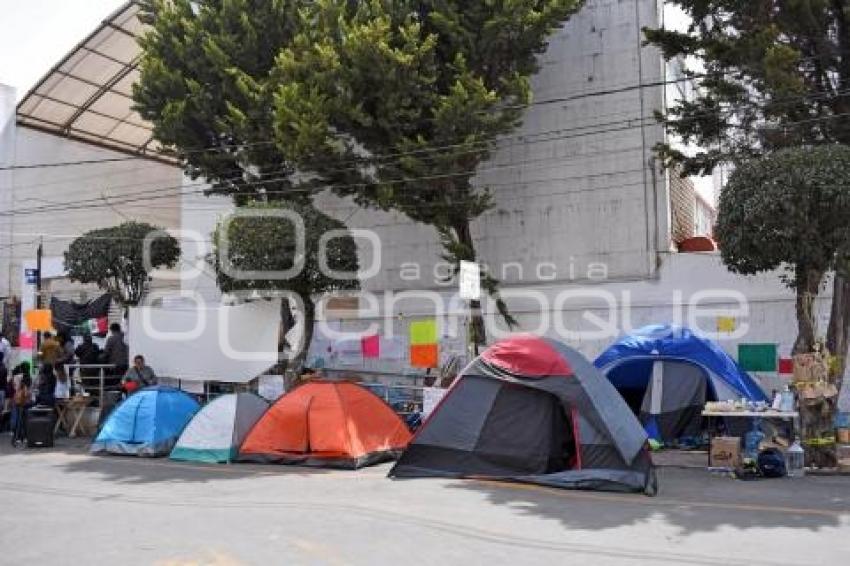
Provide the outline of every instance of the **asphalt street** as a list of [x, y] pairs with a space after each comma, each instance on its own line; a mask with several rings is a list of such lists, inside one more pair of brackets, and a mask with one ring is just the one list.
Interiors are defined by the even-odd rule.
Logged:
[[0, 439], [0, 564], [177, 565], [305, 564], [358, 565], [595, 564], [808, 565], [845, 563], [850, 555], [850, 477], [817, 477], [746, 482], [711, 476], [703, 469], [660, 467], [661, 494], [657, 497], [569, 491], [483, 481], [387, 480], [387, 464], [354, 472], [257, 465], [206, 466], [126, 457], [91, 457], [82, 443], [60, 439], [55, 450], [12, 450], [5, 434]]

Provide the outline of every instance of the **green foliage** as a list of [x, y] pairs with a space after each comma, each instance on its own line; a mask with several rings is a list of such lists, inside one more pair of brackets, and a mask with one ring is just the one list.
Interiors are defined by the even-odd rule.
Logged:
[[[83, 283], [92, 283], [111, 294], [117, 301], [126, 306], [137, 305], [147, 290], [150, 280], [149, 269], [173, 267], [179, 259], [180, 250], [178, 241], [150, 224], [135, 222], [126, 222], [117, 226], [89, 231], [72, 242], [64, 255], [65, 268], [71, 280]], [[149, 234], [149, 256], [147, 265], [144, 249]]]
[[661, 48], [667, 58], [699, 59], [705, 69], [688, 71], [701, 86], [696, 98], [673, 106], [663, 118], [669, 130], [700, 149], [690, 157], [663, 145], [658, 148], [667, 162], [681, 163], [685, 174], [710, 173], [717, 164], [797, 145], [828, 143], [850, 143], [850, 94], [847, 90], [850, 78], [850, 7], [846, 0], [671, 0], [670, 4], [680, 7], [693, 21], [686, 32], [661, 29], [644, 30], [648, 42]]
[[[346, 230], [345, 225], [307, 205], [277, 203], [273, 204], [255, 203], [241, 207], [242, 211], [257, 212], [259, 216], [233, 216], [218, 225], [213, 238], [213, 251], [210, 260], [215, 269], [219, 286], [223, 292], [242, 291], [284, 290], [296, 293], [306, 302], [315, 294], [360, 288], [357, 279], [337, 279], [326, 274], [320, 269], [319, 242], [323, 235], [332, 230]], [[286, 271], [292, 269], [297, 260], [296, 229], [292, 221], [284, 216], [263, 215], [262, 212], [291, 211], [303, 219], [305, 231], [303, 267], [295, 276], [285, 279], [271, 277], [253, 278], [232, 277], [225, 271]], [[329, 239], [325, 251], [326, 264], [334, 271], [356, 273], [359, 268], [356, 245], [351, 235]], [[222, 249], [226, 243], [229, 269], [222, 269], [225, 258]]]
[[[343, 0], [324, 0], [301, 12], [300, 32], [278, 58], [275, 74], [280, 85], [275, 95], [275, 124], [278, 143], [287, 158], [329, 182], [336, 193], [349, 196], [362, 205], [401, 211], [411, 219], [436, 227], [444, 248], [444, 258], [457, 265], [460, 260], [477, 260], [469, 223], [493, 206], [488, 188], [472, 186], [477, 166], [491, 155], [498, 137], [516, 128], [531, 97], [529, 78], [538, 68], [536, 56], [545, 49], [548, 38], [580, 4], [578, 0], [457, 2], [447, 1], [348, 2]], [[488, 277], [483, 282], [486, 289], [496, 295], [496, 280]], [[499, 299], [500, 310], [510, 324], [514, 322]]]
[[[180, 153], [190, 174], [213, 180], [216, 191], [233, 195], [240, 204], [255, 198], [306, 202], [310, 194], [328, 187], [364, 206], [396, 210], [438, 229], [446, 256], [454, 262], [477, 259], [469, 223], [493, 205], [486, 186], [476, 190], [471, 183], [477, 166], [495, 149], [497, 137], [515, 129], [530, 98], [529, 78], [538, 68], [536, 56], [545, 49], [548, 37], [581, 5], [581, 0], [380, 1], [320, 0], [207, 0], [147, 0], [144, 4], [145, 18], [154, 28], [142, 41], [141, 78], [133, 93], [139, 113], [154, 124], [156, 139]], [[487, 277], [484, 287], [496, 293], [496, 280]]]
[[[344, 224], [322, 213], [309, 204], [287, 203], [262, 203], [254, 202], [241, 207], [240, 211], [250, 215], [234, 215], [218, 225], [213, 235], [213, 251], [208, 259], [215, 269], [218, 286], [225, 292], [261, 291], [287, 291], [298, 294], [303, 306], [304, 336], [294, 360], [296, 367], [303, 363], [312, 340], [315, 317], [314, 295], [335, 291], [359, 289], [359, 281], [355, 278], [338, 278], [322, 269], [319, 245], [321, 238], [329, 232], [343, 230], [345, 235], [329, 238], [323, 252], [326, 266], [341, 276], [345, 272], [356, 274], [359, 268], [356, 244]], [[293, 213], [303, 220], [303, 256], [298, 257], [297, 229], [291, 218], [275, 212]], [[249, 274], [239, 275], [237, 271], [287, 272], [303, 261], [301, 269], [296, 268], [294, 277], [282, 278], [285, 273], [274, 276], [253, 277]], [[291, 302], [284, 300], [282, 315], [285, 336], [292, 327]]]
[[718, 222], [715, 230], [724, 263], [733, 271], [744, 274], [755, 274], [788, 265], [795, 275], [788, 279], [789, 285], [794, 286], [801, 282], [797, 274], [810, 270], [823, 273], [835, 267], [835, 263], [850, 252], [850, 146], [835, 145], [781, 150], [762, 158], [742, 163], [734, 171], [720, 197]]
[[291, 39], [297, 19], [294, 13], [303, 2], [278, 0], [236, 0], [200, 2], [185, 0], [145, 0], [142, 4], [142, 18], [153, 27], [141, 41], [140, 79], [133, 87], [135, 107], [142, 116], [153, 124], [155, 138], [182, 158], [186, 171], [194, 178], [202, 176], [213, 184], [213, 192], [235, 195], [241, 203], [262, 193], [267, 198], [306, 198], [304, 194], [293, 193], [290, 178], [294, 170], [273, 144], [272, 85], [268, 78], [278, 53]]
[[[715, 231], [724, 263], [734, 272], [750, 275], [784, 267], [787, 271], [784, 281], [796, 291], [796, 313], [798, 325], [798, 336], [793, 349], [794, 353], [811, 352], [816, 340], [817, 326], [814, 315], [814, 298], [819, 294], [824, 274], [831, 269], [846, 277], [847, 258], [850, 253], [850, 156], [850, 146], [829, 145], [779, 150], [762, 158], [740, 163], [721, 194], [718, 221]], [[845, 352], [847, 347], [840, 344], [834, 329], [846, 327], [845, 312], [840, 303], [833, 303], [828, 338], [835, 352]], [[837, 275], [837, 293], [843, 294], [845, 287]]]

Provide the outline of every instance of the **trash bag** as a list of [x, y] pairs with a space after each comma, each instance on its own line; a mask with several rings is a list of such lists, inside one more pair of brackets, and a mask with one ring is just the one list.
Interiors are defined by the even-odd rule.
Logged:
[[784, 477], [786, 474], [785, 460], [783, 455], [777, 448], [767, 448], [759, 452], [757, 459], [757, 464], [760, 474], [766, 478], [773, 478]]

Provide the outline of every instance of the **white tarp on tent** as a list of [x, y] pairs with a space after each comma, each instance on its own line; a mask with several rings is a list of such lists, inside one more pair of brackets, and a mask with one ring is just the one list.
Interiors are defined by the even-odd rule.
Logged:
[[139, 307], [130, 309], [128, 338], [131, 356], [142, 354], [158, 376], [169, 377], [181, 380], [237, 382], [246, 382], [255, 378], [278, 361], [278, 340], [280, 325], [280, 300], [267, 301], [263, 300], [234, 306], [194, 307], [184, 303], [163, 307]]

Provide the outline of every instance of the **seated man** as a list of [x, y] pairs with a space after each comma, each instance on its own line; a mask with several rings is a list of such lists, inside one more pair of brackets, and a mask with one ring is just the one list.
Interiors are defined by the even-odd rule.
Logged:
[[133, 364], [126, 372], [122, 380], [122, 386], [127, 393], [131, 393], [138, 389], [157, 384], [157, 377], [151, 367], [145, 364], [145, 358], [141, 355], [136, 355], [133, 360]]

